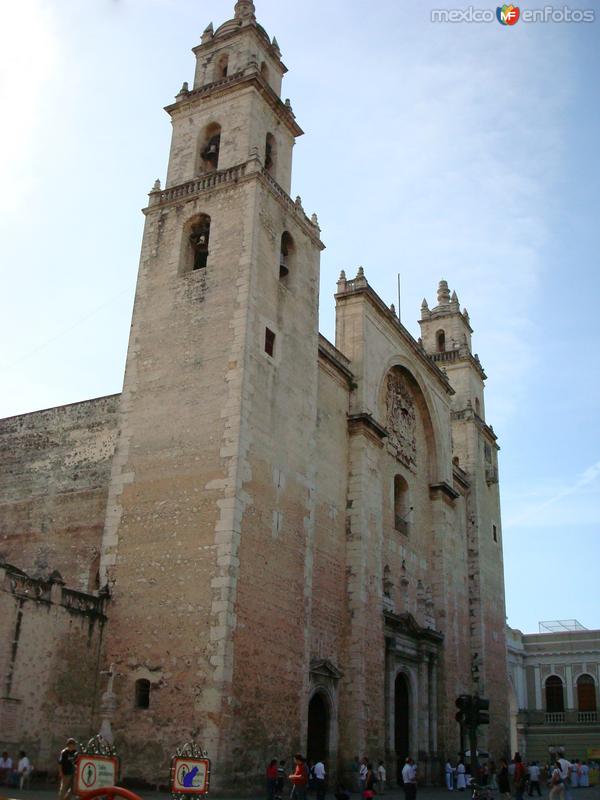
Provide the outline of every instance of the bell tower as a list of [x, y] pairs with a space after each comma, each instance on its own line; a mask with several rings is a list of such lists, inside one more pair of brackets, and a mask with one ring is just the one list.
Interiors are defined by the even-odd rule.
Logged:
[[165, 188], [157, 181], [149, 195], [121, 407], [121, 433], [113, 465], [104, 533], [101, 571], [110, 591], [110, 631], [105, 644], [105, 662], [116, 666], [114, 730], [129, 776], [154, 775], [162, 783], [174, 747], [184, 739], [195, 738], [211, 753], [215, 789], [251, 784], [262, 775], [264, 752], [293, 752], [301, 746], [302, 711], [289, 701], [308, 680], [308, 640], [303, 631], [311, 609], [304, 590], [314, 526], [314, 440], [316, 424], [320, 232], [316, 216], [306, 217], [300, 199], [289, 198], [294, 138], [302, 134], [290, 104], [279, 97], [285, 68], [278, 45], [257, 22], [252, 0], [237, 0], [233, 17], [215, 30], [210, 23], [195, 48], [196, 66], [192, 89], [186, 82], [166, 110], [172, 121], [172, 140]]
[[484, 382], [487, 378], [477, 355], [472, 353], [472, 330], [467, 309], [461, 310], [456, 291], [451, 294], [446, 280], [440, 280], [437, 294], [437, 305], [430, 310], [425, 298], [422, 303], [420, 322], [423, 346], [431, 359], [444, 369], [455, 392], [452, 398], [452, 430], [453, 460], [455, 467], [469, 484], [466, 521], [468, 574], [469, 630], [471, 666], [471, 682], [470, 691], [489, 698], [491, 724], [480, 729], [485, 748], [499, 752], [504, 746], [505, 727], [503, 713], [505, 705], [506, 670], [504, 626], [505, 622], [504, 586], [498, 479], [498, 443], [493, 428], [485, 422], [484, 397]]

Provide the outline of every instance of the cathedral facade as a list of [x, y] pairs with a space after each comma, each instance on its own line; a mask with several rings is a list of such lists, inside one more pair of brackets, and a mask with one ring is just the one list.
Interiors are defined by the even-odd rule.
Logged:
[[[454, 702], [457, 695], [476, 692], [490, 698], [491, 724], [482, 731], [483, 745], [497, 760], [509, 746], [503, 569], [496, 436], [485, 420], [483, 367], [472, 351], [470, 317], [442, 280], [434, 303], [421, 305], [421, 338], [416, 341], [370, 286], [362, 269], [337, 281], [335, 344], [318, 333], [319, 258], [323, 246], [318, 220], [290, 197], [293, 143], [302, 132], [290, 105], [280, 97], [285, 68], [278, 45], [257, 22], [252, 1], [238, 0], [233, 19], [205, 31], [197, 48], [195, 77], [167, 108], [174, 127], [167, 178], [149, 194], [123, 394], [0, 421], [2, 457], [0, 547], [4, 637], [16, 644], [0, 663], [4, 678], [2, 748], [25, 742], [41, 764], [64, 736], [95, 733], [102, 720], [101, 696], [111, 667], [115, 699], [109, 721], [127, 776], [164, 783], [174, 746], [192, 738], [202, 743], [213, 760], [213, 786], [225, 792], [261, 786], [266, 761], [300, 751], [326, 759], [332, 773], [345, 774], [355, 755], [385, 760], [392, 780], [407, 754], [418, 760], [423, 778], [437, 781], [441, 761], [462, 747]], [[41, 629], [57, 637], [46, 679], [34, 681]], [[77, 701], [59, 687], [72, 686]]]

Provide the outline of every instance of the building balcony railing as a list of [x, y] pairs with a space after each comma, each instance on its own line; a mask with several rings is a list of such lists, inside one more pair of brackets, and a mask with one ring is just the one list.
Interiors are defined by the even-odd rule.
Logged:
[[565, 712], [546, 712], [545, 717], [545, 724], [565, 724]]
[[577, 722], [584, 724], [590, 724], [597, 723], [598, 719], [598, 715], [596, 711], [577, 711]]

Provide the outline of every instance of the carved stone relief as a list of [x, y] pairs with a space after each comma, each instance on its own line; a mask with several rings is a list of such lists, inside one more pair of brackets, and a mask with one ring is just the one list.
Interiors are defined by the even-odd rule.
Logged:
[[416, 470], [416, 414], [413, 396], [412, 392], [404, 375], [396, 371], [391, 371], [387, 379], [387, 396], [386, 400], [387, 412], [387, 426], [390, 445], [396, 450], [396, 458], [412, 470]]

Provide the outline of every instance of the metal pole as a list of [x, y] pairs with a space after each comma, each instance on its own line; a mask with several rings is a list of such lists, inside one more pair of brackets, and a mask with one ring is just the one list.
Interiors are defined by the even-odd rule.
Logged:
[[401, 321], [401, 292], [400, 273], [397, 273], [397, 277], [398, 299], [398, 307], [397, 312], [398, 320]]

